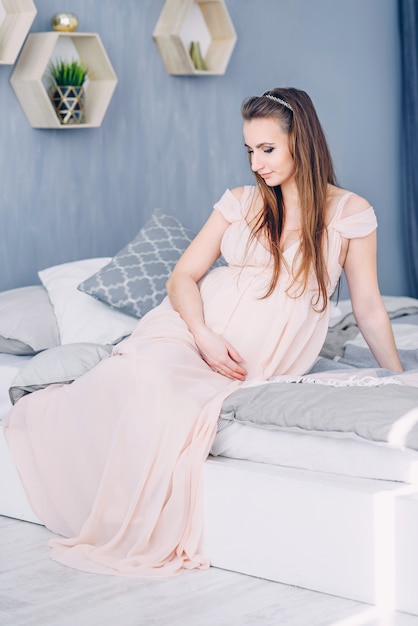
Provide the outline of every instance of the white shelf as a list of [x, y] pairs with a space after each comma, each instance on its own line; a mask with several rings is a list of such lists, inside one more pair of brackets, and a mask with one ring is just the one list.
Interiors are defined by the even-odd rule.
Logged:
[[[65, 33], [53, 31], [42, 33], [34, 33], [29, 35], [10, 79], [11, 84], [30, 124], [35, 128], [48, 128], [71, 129], [100, 126], [109, 104], [117, 83], [117, 78], [100, 38], [98, 34], [77, 32]], [[75, 50], [77, 55], [86, 65], [89, 71], [89, 80], [86, 86], [85, 107], [85, 123], [68, 125], [60, 123], [50, 99], [45, 78], [49, 63], [54, 57], [59, 47]]]
[[37, 13], [37, 10], [32, 0], [0, 0], [0, 64], [14, 64]]
[[[168, 73], [175, 75], [209, 75], [224, 74], [226, 70], [237, 39], [236, 33], [224, 0], [166, 0], [154, 31], [153, 36], [165, 66]], [[192, 40], [199, 41], [207, 70], [197, 70], [194, 66], [189, 53], [190, 45]]]

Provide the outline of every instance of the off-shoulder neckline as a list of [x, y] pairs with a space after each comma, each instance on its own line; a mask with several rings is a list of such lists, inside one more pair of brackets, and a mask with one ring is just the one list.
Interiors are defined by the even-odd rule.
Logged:
[[[352, 217], [373, 209], [371, 205], [366, 209], [353, 214], [345, 218], [341, 218], [341, 214], [347, 201], [350, 196], [355, 195], [353, 191], [348, 191], [342, 195], [338, 201], [333, 215], [327, 225], [327, 228], [340, 219], [346, 219], [352, 218]], [[248, 210], [245, 200], [252, 195], [251, 200], [252, 200], [258, 188], [256, 185], [243, 185], [243, 193], [239, 200], [228, 187], [227, 190], [239, 205], [241, 210], [241, 216], [246, 221], [246, 217]]]

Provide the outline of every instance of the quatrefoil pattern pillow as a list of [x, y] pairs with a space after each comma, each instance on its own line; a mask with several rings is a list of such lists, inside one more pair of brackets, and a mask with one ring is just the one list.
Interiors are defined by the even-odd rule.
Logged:
[[156, 209], [149, 220], [139, 232], [134, 239], [115, 255], [109, 263], [89, 278], [78, 285], [78, 289], [115, 308], [135, 317], [140, 318], [162, 301], [166, 294], [165, 284], [175, 264], [194, 236], [192, 232], [181, 224], [179, 220], [173, 216], [165, 214], [160, 209]]

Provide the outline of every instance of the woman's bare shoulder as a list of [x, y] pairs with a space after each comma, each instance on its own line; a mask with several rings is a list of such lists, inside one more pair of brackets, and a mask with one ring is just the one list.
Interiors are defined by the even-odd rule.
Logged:
[[365, 198], [356, 193], [340, 187], [330, 186], [328, 197], [328, 205], [330, 213], [334, 214], [337, 207], [342, 200], [344, 204], [341, 217], [348, 217], [369, 209], [371, 206], [370, 202]]
[[231, 189], [230, 191], [240, 204], [242, 209], [242, 214], [249, 223], [262, 209], [262, 202], [258, 187], [255, 185], [246, 185]]
[[230, 189], [231, 193], [240, 201], [243, 195], [245, 188], [245, 186], [241, 186], [237, 187]]

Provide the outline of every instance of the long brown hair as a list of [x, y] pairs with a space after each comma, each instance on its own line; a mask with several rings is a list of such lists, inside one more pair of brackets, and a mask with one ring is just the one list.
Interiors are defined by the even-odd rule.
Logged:
[[[318, 294], [312, 304], [321, 311], [325, 310], [327, 303], [327, 292], [328, 274], [325, 259], [324, 248], [327, 234], [325, 216], [328, 183], [336, 185], [336, 180], [332, 160], [325, 136], [311, 99], [306, 92], [293, 88], [276, 88], [266, 92], [262, 96], [250, 97], [243, 102], [241, 111], [244, 122], [259, 118], [276, 118], [284, 132], [288, 135], [289, 147], [295, 165], [295, 181], [301, 205], [301, 235], [299, 253], [300, 261], [292, 285], [301, 279], [301, 294], [306, 290], [310, 273], [314, 271], [318, 285]], [[271, 295], [277, 283], [281, 266], [285, 262], [279, 246], [285, 219], [285, 209], [280, 186], [276, 187], [269, 187], [258, 173], [254, 173], [256, 178], [263, 202], [263, 211], [252, 229], [252, 238], [262, 231], [267, 237], [274, 262], [272, 279], [265, 297]], [[275, 96], [280, 102], [265, 96]]]

